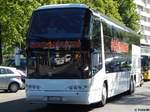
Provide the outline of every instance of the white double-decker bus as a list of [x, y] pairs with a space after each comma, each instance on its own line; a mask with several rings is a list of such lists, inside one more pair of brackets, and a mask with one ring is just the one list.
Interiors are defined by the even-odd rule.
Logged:
[[133, 31], [128, 28], [93, 10], [82, 4], [59, 4], [57, 5], [49, 5], [43, 6], [34, 11], [31, 20], [30, 25], [27, 36], [27, 71], [26, 88], [26, 92], [27, 100], [33, 103], [44, 103], [67, 104], [87, 104], [98, 103], [102, 105], [106, 104], [106, 99], [124, 92], [133, 93], [135, 89], [136, 75], [133, 70], [134, 64], [132, 61], [134, 56], [136, 59], [136, 55], [132, 56], [132, 45], [139, 46], [139, 38], [137, 34]]

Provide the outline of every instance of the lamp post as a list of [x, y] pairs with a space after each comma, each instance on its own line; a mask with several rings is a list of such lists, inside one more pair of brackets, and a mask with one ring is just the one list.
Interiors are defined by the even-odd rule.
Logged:
[[2, 27], [0, 23], [0, 65], [1, 65], [3, 61], [2, 52], [2, 37], [1, 33], [2, 31]]
[[15, 47], [15, 66], [18, 67], [20, 66], [20, 49], [17, 47]]

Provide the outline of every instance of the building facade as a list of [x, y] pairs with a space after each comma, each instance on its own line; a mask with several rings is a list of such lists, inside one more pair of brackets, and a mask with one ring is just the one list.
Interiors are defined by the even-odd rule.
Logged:
[[141, 27], [141, 28], [140, 32], [144, 35], [143, 36], [140, 41], [141, 43], [141, 55], [150, 56], [150, 0], [134, 0], [134, 1], [137, 6], [137, 10], [140, 16], [140, 20], [139, 23]]

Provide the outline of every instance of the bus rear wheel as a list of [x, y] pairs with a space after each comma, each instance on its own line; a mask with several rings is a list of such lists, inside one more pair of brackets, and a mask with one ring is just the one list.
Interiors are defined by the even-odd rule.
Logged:
[[128, 92], [128, 94], [133, 94], [135, 91], [135, 83], [134, 79], [131, 79], [130, 82], [130, 86]]

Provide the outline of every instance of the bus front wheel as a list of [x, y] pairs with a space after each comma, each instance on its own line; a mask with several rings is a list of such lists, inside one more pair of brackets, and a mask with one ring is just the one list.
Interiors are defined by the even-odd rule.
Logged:
[[105, 82], [103, 85], [102, 92], [100, 105], [103, 106], [106, 104], [107, 98], [107, 90]]

